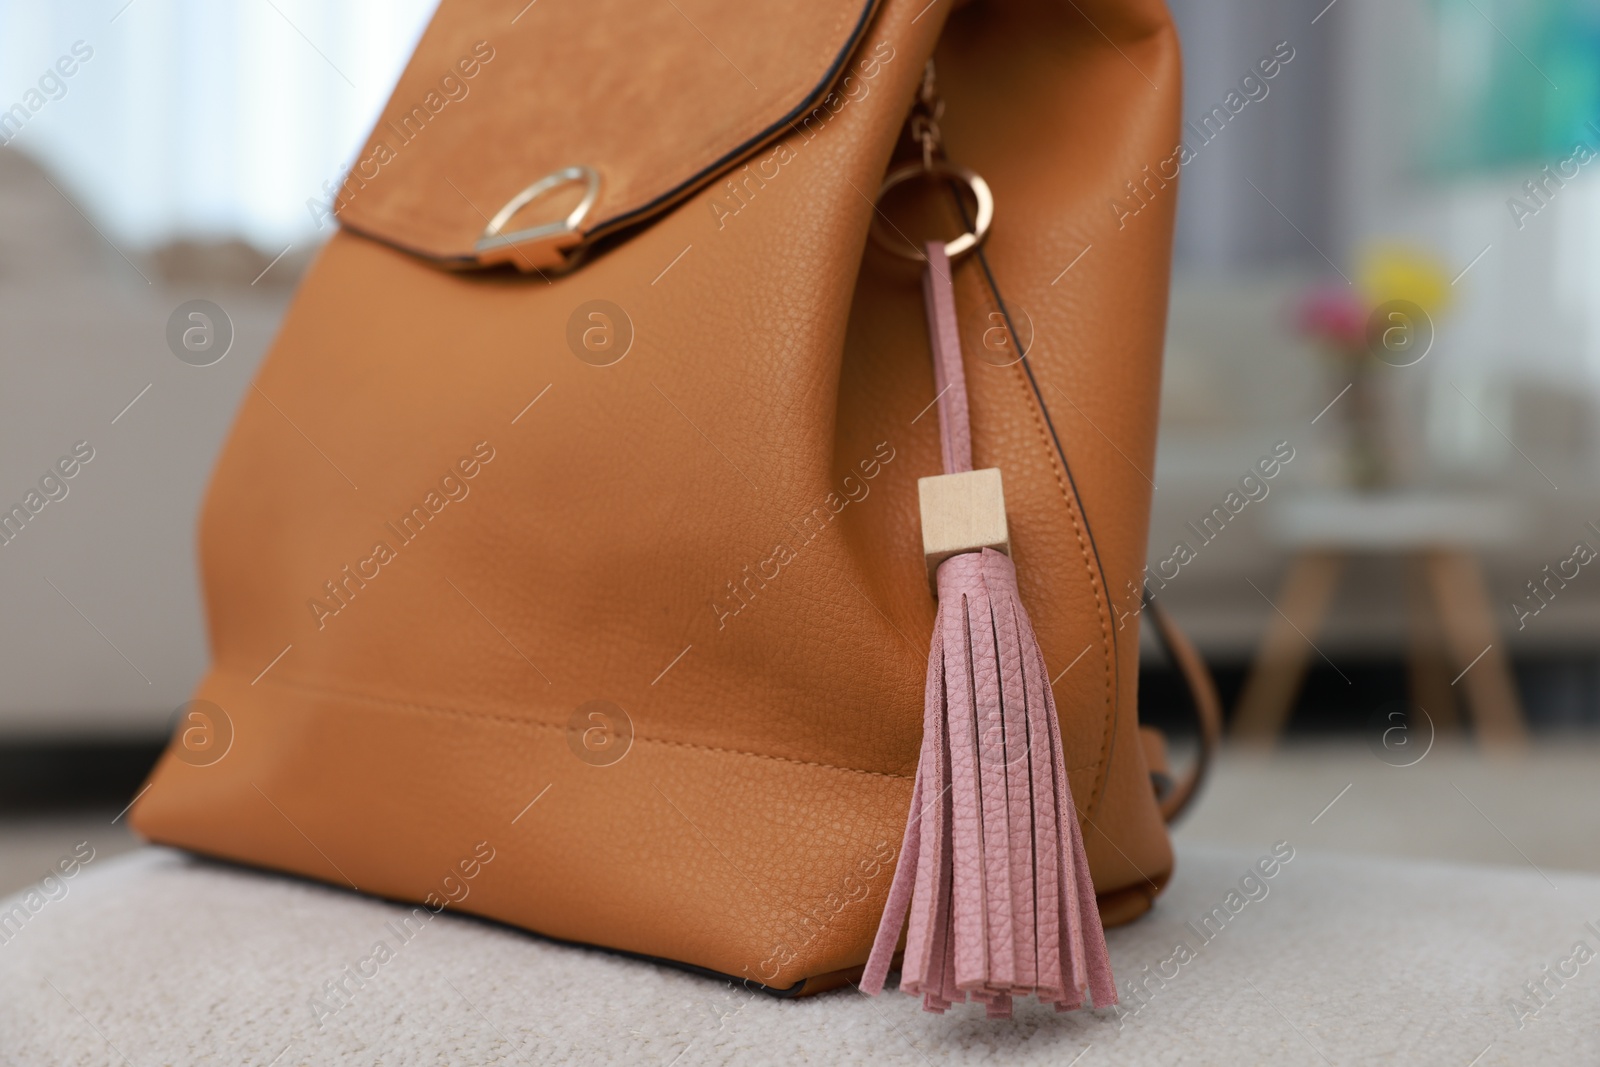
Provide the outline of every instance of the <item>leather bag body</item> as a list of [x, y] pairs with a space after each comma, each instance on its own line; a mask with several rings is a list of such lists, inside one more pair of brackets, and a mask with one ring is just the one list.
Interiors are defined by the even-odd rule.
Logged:
[[[1175, 186], [1144, 177], [1178, 142], [1177, 40], [1159, 0], [982, 0], [950, 11], [951, 0], [824, 0], [808, 5], [600, 0], [580, 5], [444, 0], [340, 198], [340, 228], [311, 268], [239, 413], [202, 511], [201, 553], [214, 663], [195, 696], [221, 709], [231, 742], [220, 758], [195, 759], [175, 740], [130, 817], [146, 838], [430, 907], [448, 906], [558, 938], [682, 963], [789, 991], [823, 989], [865, 961], [894, 870], [918, 759], [933, 601], [921, 556], [916, 481], [940, 467], [927, 334], [915, 270], [868, 244], [875, 200], [929, 56], [936, 59], [948, 155], [983, 175], [995, 193], [995, 222], [983, 254], [955, 271], [977, 465], [1003, 467], [1012, 552], [1058, 701], [1069, 777], [1103, 916], [1109, 925], [1142, 914], [1171, 874], [1172, 857], [1137, 731], [1137, 611], [1148, 518]], [[489, 216], [536, 178], [577, 165], [601, 178], [572, 260], [536, 270], [468, 269]], [[1016, 334], [1029, 352], [1020, 363], [994, 340]]]

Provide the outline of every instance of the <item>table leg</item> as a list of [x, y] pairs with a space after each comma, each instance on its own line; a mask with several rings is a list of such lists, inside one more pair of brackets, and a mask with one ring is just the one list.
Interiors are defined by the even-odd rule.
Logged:
[[1408, 557], [1405, 561], [1408, 634], [1409, 638], [1408, 670], [1409, 694], [1411, 702], [1421, 708], [1429, 718], [1435, 731], [1441, 734], [1454, 733], [1459, 727], [1458, 709], [1454, 691], [1450, 684], [1455, 672], [1450, 669], [1447, 648], [1439, 616], [1430, 587], [1427, 556]]
[[1463, 688], [1477, 734], [1484, 746], [1515, 746], [1526, 742], [1525, 722], [1505, 651], [1492, 615], [1481, 565], [1471, 553], [1455, 549], [1437, 549], [1427, 553], [1427, 566], [1440, 621], [1457, 669], [1464, 672], [1451, 684]]
[[1304, 678], [1315, 635], [1324, 620], [1341, 569], [1342, 557], [1334, 552], [1306, 552], [1295, 556], [1283, 581], [1238, 705], [1232, 728], [1234, 740], [1271, 745], [1275, 742], [1288, 718]]

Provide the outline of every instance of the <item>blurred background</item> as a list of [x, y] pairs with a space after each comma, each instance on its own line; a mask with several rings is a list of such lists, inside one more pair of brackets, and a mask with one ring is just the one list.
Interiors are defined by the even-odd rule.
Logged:
[[[1581, 0], [1170, 0], [1185, 45], [1185, 145], [1159, 453], [1155, 470], [1150, 585], [1212, 664], [1229, 722], [1224, 760], [1183, 834], [1256, 845], [1286, 811], [1339, 848], [1600, 870], [1600, 836], [1551, 813], [1600, 812], [1600, 566], [1600, 432], [1600, 178], [1600, 4]], [[0, 474], [0, 507], [19, 503], [81, 441], [93, 451], [0, 551], [0, 892], [26, 884], [84, 834], [104, 853], [132, 845], [119, 820], [204, 665], [206, 650], [194, 561], [194, 515], [217, 448], [306, 263], [331, 231], [325, 207], [432, 11], [431, 0], [85, 0], [69, 5], [0, 0]], [[227, 355], [201, 375], [168, 352], [168, 328], [180, 306], [199, 299], [227, 309], [215, 342]], [[1182, 685], [1147, 634], [1144, 716], [1190, 732]], [[1134, 214], [1164, 186], [1146, 179], [1110, 210]]]

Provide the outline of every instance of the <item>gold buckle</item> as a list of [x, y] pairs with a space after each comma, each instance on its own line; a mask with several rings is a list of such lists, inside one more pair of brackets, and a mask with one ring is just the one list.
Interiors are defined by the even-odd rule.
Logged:
[[[534, 182], [510, 199], [492, 218], [475, 244], [477, 259], [481, 265], [492, 265], [510, 261], [524, 271], [563, 265], [564, 253], [581, 242], [580, 228], [597, 201], [601, 182], [599, 173], [589, 166], [570, 166], [554, 172]], [[557, 188], [575, 182], [585, 182], [586, 188], [583, 198], [564, 219], [507, 233], [502, 230], [516, 213], [540, 197]]]

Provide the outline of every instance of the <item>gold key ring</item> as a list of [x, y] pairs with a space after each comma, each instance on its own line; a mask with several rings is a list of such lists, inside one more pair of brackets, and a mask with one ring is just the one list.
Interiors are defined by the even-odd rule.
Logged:
[[[918, 177], [939, 177], [962, 182], [974, 197], [977, 209], [971, 229], [945, 244], [945, 255], [952, 261], [975, 248], [986, 238], [993, 220], [994, 203], [991, 191], [985, 180], [972, 170], [941, 159], [935, 159], [925, 164], [920, 162], [909, 164], [889, 173], [878, 193], [877, 203], [881, 203], [885, 195], [896, 187]], [[884, 215], [876, 210], [869, 234], [880, 248], [902, 258], [917, 262], [926, 260], [923, 252], [908, 247], [910, 241], [903, 234], [886, 232]]]

